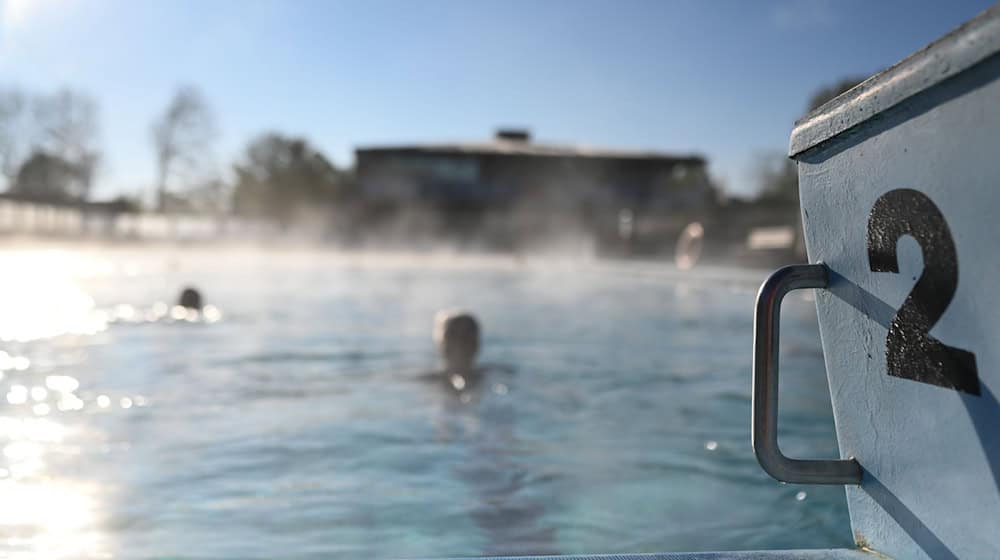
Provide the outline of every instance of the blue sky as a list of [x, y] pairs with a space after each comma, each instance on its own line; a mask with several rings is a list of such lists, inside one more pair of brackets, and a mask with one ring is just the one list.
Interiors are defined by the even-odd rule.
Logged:
[[0, 0], [0, 85], [42, 92], [66, 85], [86, 92], [100, 101], [103, 161], [96, 196], [151, 191], [155, 173], [149, 128], [180, 84], [196, 84], [210, 101], [222, 134], [214, 152], [223, 171], [252, 135], [272, 129], [306, 136], [340, 165], [350, 165], [355, 145], [486, 139], [497, 125], [525, 125], [542, 141], [705, 154], [713, 174], [732, 192], [747, 193], [754, 188], [754, 163], [761, 154], [784, 152], [791, 127], [816, 88], [846, 75], [868, 75], [895, 62], [988, 7], [989, 2], [968, 0], [930, 2], [825, 0], [708, 1], [704, 0], [360, 1], [13, 0]]

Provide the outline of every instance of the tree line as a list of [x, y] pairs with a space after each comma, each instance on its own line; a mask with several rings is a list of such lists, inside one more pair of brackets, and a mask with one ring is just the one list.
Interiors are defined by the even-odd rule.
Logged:
[[[229, 214], [272, 221], [285, 227], [308, 216], [351, 208], [358, 195], [350, 169], [340, 169], [305, 138], [270, 131], [252, 138], [224, 175], [213, 150], [219, 138], [219, 128], [211, 107], [197, 87], [180, 87], [150, 125], [150, 147], [155, 166], [153, 209], [159, 212]], [[0, 176], [9, 195], [22, 199], [55, 203], [80, 203], [88, 201], [102, 164], [98, 102], [85, 93], [68, 88], [42, 94], [30, 94], [18, 88], [0, 88]], [[798, 178], [793, 162], [780, 154], [759, 157], [757, 173], [757, 202], [765, 204], [798, 205]], [[845, 78], [817, 90], [807, 104], [810, 111], [857, 84], [861, 79]], [[138, 199], [120, 200], [125, 206], [137, 209], [142, 205]]]
[[[155, 164], [154, 199], [150, 207], [159, 212], [227, 214], [270, 220], [286, 227], [304, 211], [321, 209], [344, 203], [353, 193], [350, 171], [336, 168], [332, 161], [306, 139], [277, 132], [266, 132], [250, 140], [227, 174], [222, 173], [214, 154], [220, 131], [210, 104], [196, 87], [185, 86], [178, 89], [150, 125], [151, 156]], [[64, 204], [88, 202], [103, 162], [100, 146], [100, 118], [98, 102], [85, 93], [69, 88], [42, 94], [30, 94], [16, 87], [0, 88], [0, 178], [8, 195], [19, 199]], [[140, 199], [119, 200], [135, 210], [142, 206]]]

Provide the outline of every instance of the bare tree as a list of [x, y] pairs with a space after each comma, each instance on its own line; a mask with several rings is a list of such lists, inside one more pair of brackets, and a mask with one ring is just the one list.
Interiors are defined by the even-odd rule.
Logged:
[[9, 189], [13, 184], [19, 169], [23, 161], [27, 156], [28, 148], [31, 142], [31, 132], [28, 127], [27, 108], [27, 97], [20, 89], [11, 88], [0, 90], [0, 173], [5, 181], [5, 186]]
[[75, 198], [86, 199], [89, 194], [100, 158], [100, 153], [97, 147], [99, 132], [97, 103], [87, 95], [65, 88], [52, 94], [35, 98], [33, 105], [33, 110], [37, 135], [33, 153], [46, 153], [68, 164], [73, 178]]
[[157, 209], [162, 212], [166, 209], [167, 191], [171, 178], [200, 171], [211, 158], [210, 153], [211, 144], [216, 136], [214, 119], [208, 106], [200, 92], [193, 87], [187, 86], [181, 88], [176, 92], [165, 113], [153, 125], [153, 140], [155, 148], [158, 173], [157, 182]]

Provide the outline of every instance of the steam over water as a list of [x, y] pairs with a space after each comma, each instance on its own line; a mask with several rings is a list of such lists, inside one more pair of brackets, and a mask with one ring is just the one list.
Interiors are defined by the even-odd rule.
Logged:
[[[9, 557], [331, 558], [652, 551], [849, 546], [851, 533], [842, 489], [781, 485], [764, 475], [753, 458], [749, 443], [752, 297], [764, 273], [719, 268], [684, 271], [654, 264], [466, 257], [389, 257], [163, 249], [76, 250], [0, 251], [0, 339], [0, 396], [0, 549]], [[782, 368], [782, 447], [789, 455], [836, 456], [837, 449], [813, 304], [794, 294], [785, 305]], [[459, 395], [416, 378], [437, 365], [430, 333], [435, 311], [456, 306], [476, 312], [484, 328], [482, 362], [514, 367]], [[195, 317], [170, 308], [177, 293], [188, 283], [198, 286], [218, 311]]]

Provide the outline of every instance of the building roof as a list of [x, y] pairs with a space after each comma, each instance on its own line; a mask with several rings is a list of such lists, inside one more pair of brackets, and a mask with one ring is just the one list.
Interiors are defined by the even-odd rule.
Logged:
[[476, 155], [547, 157], [637, 160], [666, 160], [694, 164], [704, 164], [706, 159], [696, 154], [675, 154], [653, 151], [614, 149], [552, 144], [541, 144], [527, 141], [495, 140], [487, 142], [480, 142], [360, 147], [355, 150], [359, 154], [384, 153], [439, 155]]

